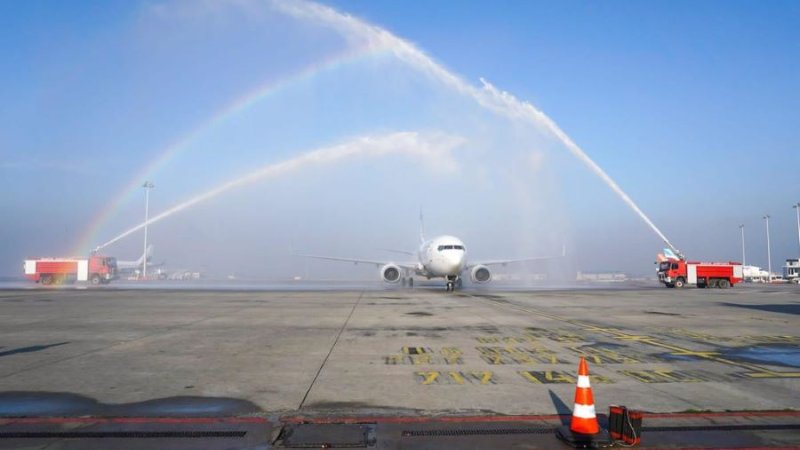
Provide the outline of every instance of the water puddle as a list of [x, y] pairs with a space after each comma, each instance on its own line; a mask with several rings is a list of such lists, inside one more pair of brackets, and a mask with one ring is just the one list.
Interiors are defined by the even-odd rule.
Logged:
[[800, 367], [800, 347], [791, 345], [764, 345], [734, 348], [725, 352], [724, 356], [734, 359], [744, 360], [749, 362], [762, 363], [792, 367]]
[[667, 353], [664, 353], [655, 355], [658, 359], [666, 361], [697, 361], [699, 358], [690, 355], [686, 355]]

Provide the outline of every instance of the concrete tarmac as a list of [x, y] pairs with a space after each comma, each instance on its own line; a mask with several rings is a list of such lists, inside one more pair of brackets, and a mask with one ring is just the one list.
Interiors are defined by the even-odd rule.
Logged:
[[87, 415], [239, 415], [243, 414], [320, 415], [562, 414], [571, 411], [579, 356], [587, 357], [598, 413], [614, 403], [652, 412], [800, 409], [800, 287], [748, 285], [725, 290], [652, 288], [521, 291], [466, 290], [452, 294], [433, 288], [359, 291], [237, 291], [98, 289], [37, 289], [0, 291], [0, 416]]

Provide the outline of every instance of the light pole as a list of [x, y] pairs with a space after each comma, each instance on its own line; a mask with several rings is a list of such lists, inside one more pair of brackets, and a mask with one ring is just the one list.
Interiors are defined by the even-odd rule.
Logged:
[[741, 231], [742, 249], [742, 266], [746, 266], [745, 242], [745, 235], [744, 228], [745, 228], [744, 224], [743, 224], [739, 226], [739, 227]]
[[147, 268], [147, 242], [148, 232], [149, 210], [149, 193], [152, 188], [154, 188], [154, 183], [147, 181], [141, 186], [145, 189], [145, 211], [144, 234], [144, 245], [142, 274], [142, 278], [146, 280]]
[[765, 219], [766, 227], [767, 245], [768, 267], [768, 282], [771, 282], [771, 255], [770, 240], [770, 236], [769, 223], [770, 215], [767, 214], [762, 218]]
[[[799, 202], [792, 206], [796, 211], [797, 218], [798, 238], [798, 244], [800, 249], [800, 202]], [[800, 257], [800, 253], [798, 256]]]

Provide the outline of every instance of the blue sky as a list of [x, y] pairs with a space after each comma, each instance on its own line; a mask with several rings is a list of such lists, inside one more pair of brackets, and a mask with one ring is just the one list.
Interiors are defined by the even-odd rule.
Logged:
[[[799, 201], [800, 7], [796, 2], [454, 2], [335, 1], [324, 4], [384, 28], [414, 44], [468, 82], [480, 87], [479, 76], [543, 110], [619, 183], [681, 250], [696, 259], [740, 259], [739, 224], [746, 224], [748, 262], [766, 266], [763, 214], [772, 214], [773, 266], [799, 253], [793, 203]], [[416, 210], [424, 204], [433, 231], [453, 233], [468, 239], [476, 256], [491, 257], [550, 252], [566, 239], [581, 269], [649, 273], [661, 242], [606, 187], [541, 130], [532, 130], [495, 115], [384, 53], [337, 65], [288, 86], [199, 135], [177, 158], [154, 174], [153, 211], [162, 210], [216, 184], [263, 165], [358, 136], [405, 130], [448, 133], [469, 141], [458, 154], [461, 172], [443, 177], [417, 165], [394, 161], [358, 162], [245, 189], [160, 223], [151, 233], [160, 241], [157, 252], [171, 263], [215, 268], [236, 265], [240, 255], [259, 252], [263, 270], [289, 277], [302, 263], [281, 264], [292, 247], [374, 257], [375, 248], [414, 246]], [[195, 129], [227, 104], [265, 82], [283, 79], [358, 46], [338, 31], [281, 14], [265, 2], [30, 2], [0, 3], [0, 187], [0, 204], [7, 219], [0, 227], [0, 274], [15, 275], [24, 256], [70, 252], [91, 219], [104, 209], [172, 141]], [[125, 199], [97, 235], [102, 242], [141, 220], [142, 198]], [[107, 249], [121, 258], [134, 259], [141, 243], [138, 236]], [[517, 164], [531, 151], [542, 156], [542, 168], [528, 174]]]

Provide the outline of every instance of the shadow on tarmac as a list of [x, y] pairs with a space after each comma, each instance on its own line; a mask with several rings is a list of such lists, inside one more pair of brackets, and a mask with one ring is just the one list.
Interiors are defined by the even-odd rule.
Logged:
[[782, 313], [787, 314], [800, 315], [800, 303], [780, 304], [767, 304], [761, 305], [741, 304], [722, 302], [720, 302], [721, 305], [725, 306], [758, 310], [762, 311]]
[[555, 409], [557, 412], [561, 421], [562, 425], [569, 425], [572, 412], [572, 408], [557, 396], [552, 390], [548, 389], [548, 392]]
[[16, 354], [24, 353], [28, 353], [35, 352], [58, 346], [69, 344], [71, 342], [65, 341], [65, 342], [43, 345], [37, 345], [19, 348], [0, 352], [0, 357], [8, 356]]
[[125, 417], [207, 417], [235, 416], [262, 412], [260, 408], [250, 401], [224, 397], [176, 396], [131, 403], [111, 404], [102, 403], [90, 397], [72, 393], [54, 392], [10, 391], [0, 393], [0, 417], [43, 417], [66, 416]]

